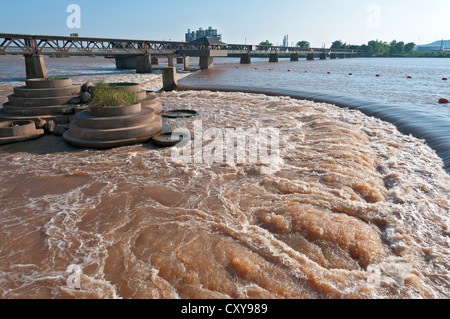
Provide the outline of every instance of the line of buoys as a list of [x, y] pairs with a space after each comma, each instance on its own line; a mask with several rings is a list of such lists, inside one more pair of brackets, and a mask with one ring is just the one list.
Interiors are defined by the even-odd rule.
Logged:
[[439, 101], [439, 103], [444, 104], [448, 104], [449, 102], [449, 100], [444, 98], [441, 98]]

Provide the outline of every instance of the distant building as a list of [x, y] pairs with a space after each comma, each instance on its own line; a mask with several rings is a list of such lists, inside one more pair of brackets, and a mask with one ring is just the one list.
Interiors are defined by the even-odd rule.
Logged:
[[220, 41], [222, 41], [222, 34], [218, 34], [218, 33], [217, 29], [212, 29], [212, 27], [207, 28], [209, 29], [203, 30], [201, 27], [200, 29], [196, 31], [192, 31], [189, 29], [185, 36], [185, 41], [187, 42], [191, 42], [198, 39], [205, 37], [211, 38]]
[[283, 39], [283, 45], [281, 46], [288, 47], [289, 45], [289, 35], [285, 35]]

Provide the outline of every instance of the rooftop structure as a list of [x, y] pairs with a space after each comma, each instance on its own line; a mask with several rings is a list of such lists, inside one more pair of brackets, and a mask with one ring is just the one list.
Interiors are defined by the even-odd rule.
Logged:
[[186, 43], [187, 42], [191, 42], [200, 38], [208, 37], [219, 41], [222, 41], [222, 35], [218, 33], [217, 29], [212, 29], [214, 28], [210, 27], [206, 30], [204, 30], [201, 28], [196, 31], [192, 31], [189, 29], [185, 36]]

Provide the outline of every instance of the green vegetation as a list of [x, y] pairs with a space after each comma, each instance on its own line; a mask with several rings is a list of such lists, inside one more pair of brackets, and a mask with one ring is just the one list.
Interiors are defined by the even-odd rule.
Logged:
[[109, 88], [106, 86], [104, 87], [99, 87], [94, 89], [93, 98], [93, 105], [102, 107], [111, 106], [119, 106], [136, 104], [138, 102], [138, 98], [136, 92], [127, 92], [119, 89]]
[[402, 41], [398, 42], [395, 40], [389, 43], [377, 40], [369, 41], [367, 45], [366, 44], [360, 45], [349, 45], [345, 43], [341, 40], [338, 40], [332, 43], [331, 49], [343, 49], [358, 50], [366, 53], [371, 55], [384, 56], [402, 56], [409, 55], [407, 56], [428, 57], [450, 57], [450, 52], [446, 51], [433, 51], [423, 52], [413, 51], [415, 44], [414, 42], [406, 43]]
[[297, 42], [296, 46], [302, 48], [310, 48], [310, 42], [306, 41], [300, 41], [298, 42]]
[[365, 52], [372, 55], [389, 56], [404, 55], [408, 55], [412, 54], [415, 46], [413, 42], [405, 44], [403, 41], [399, 42], [395, 40], [390, 43], [379, 41], [377, 40], [369, 41], [367, 45], [366, 44], [360, 45], [350, 45], [345, 43], [341, 40], [338, 40], [332, 43], [331, 49], [344, 49], [357, 50]]
[[260, 42], [259, 46], [260, 45], [273, 46], [273, 44], [268, 40]]
[[53, 81], [60, 80], [64, 80], [68, 78], [62, 77], [51, 77], [47, 79]]
[[51, 58], [68, 58], [71, 56], [67, 54], [54, 54], [49, 56]]
[[101, 80], [94, 83], [95, 87], [101, 87], [103, 88], [110, 87], [110, 84], [108, 83], [104, 80]]
[[422, 57], [450, 57], [450, 51], [424, 51], [422, 52], [416, 51], [412, 53], [413, 56]]

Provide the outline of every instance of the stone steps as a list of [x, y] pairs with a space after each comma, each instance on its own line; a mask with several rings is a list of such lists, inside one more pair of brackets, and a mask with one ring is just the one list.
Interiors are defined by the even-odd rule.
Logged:
[[71, 99], [79, 97], [77, 95], [58, 97], [33, 98], [28, 98], [13, 96], [15, 95], [9, 95], [8, 98], [10, 105], [18, 106], [33, 107], [49, 106], [58, 105], [68, 104]]
[[92, 107], [87, 111], [80, 112], [76, 114], [74, 120], [70, 125], [69, 130], [63, 134], [63, 140], [69, 144], [79, 147], [102, 149], [147, 142], [154, 136], [162, 132], [163, 123], [161, 118], [152, 108], [142, 107], [140, 103], [127, 106], [101, 107]]
[[18, 87], [14, 88], [14, 96], [18, 97], [27, 98], [36, 98], [57, 97], [74, 96], [78, 95], [81, 91], [81, 86], [71, 86], [67, 87], [59, 88], [47, 89], [49, 88], [41, 89], [32, 89], [25, 87]]
[[152, 122], [134, 126], [128, 127], [124, 127], [109, 129], [98, 129], [81, 127], [74, 123], [70, 123], [70, 133], [72, 137], [82, 140], [93, 141], [109, 141], [126, 139], [135, 138], [140, 138], [147, 137], [149, 138], [159, 130], [160, 130], [162, 123], [156, 122]]
[[64, 111], [72, 107], [71, 105], [62, 105], [48, 106], [36, 107], [18, 106], [10, 105], [8, 102], [3, 105], [3, 110], [5, 114], [23, 116], [30, 116], [51, 115], [56, 115], [60, 114]]
[[84, 111], [76, 114], [75, 116], [76, 124], [81, 127], [85, 128], [102, 129], [113, 129], [123, 127], [128, 127], [137, 126], [155, 121], [156, 117], [155, 111], [150, 108], [142, 108], [141, 112], [137, 114], [128, 115], [112, 117], [102, 117], [93, 115], [88, 111]]
[[68, 78], [55, 79], [30, 79], [26, 81], [26, 87], [14, 87], [14, 94], [8, 97], [8, 103], [3, 104], [3, 109], [0, 113], [0, 119], [8, 119], [12, 116], [16, 116], [32, 118], [39, 116], [56, 116], [63, 115], [64, 111], [74, 106], [69, 104], [73, 98], [78, 98], [81, 92], [81, 86], [73, 85], [72, 80]]

